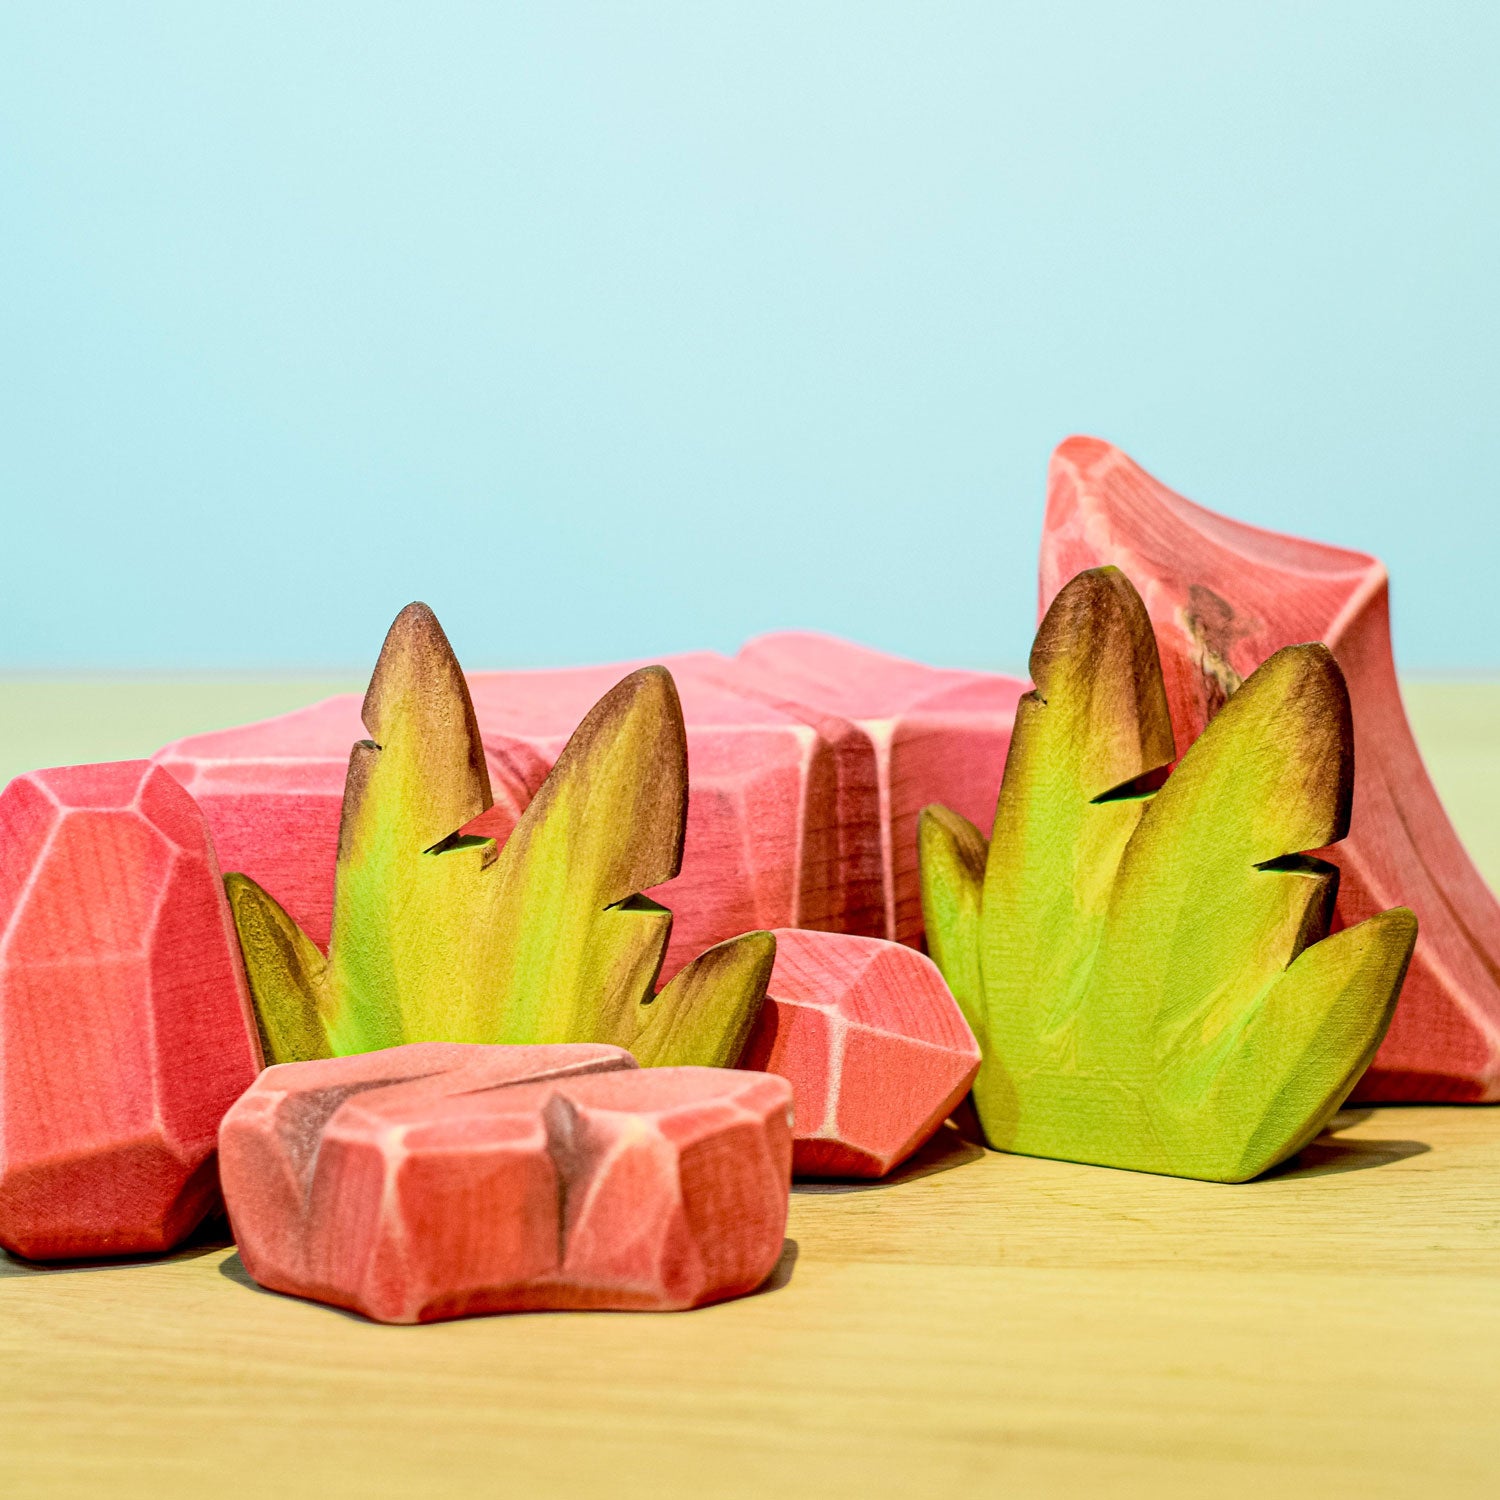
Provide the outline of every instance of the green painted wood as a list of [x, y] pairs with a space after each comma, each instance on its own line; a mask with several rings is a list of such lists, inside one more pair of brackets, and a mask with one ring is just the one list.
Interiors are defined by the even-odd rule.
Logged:
[[629, 674], [584, 719], [503, 848], [461, 830], [493, 804], [480, 736], [463, 674], [432, 611], [413, 604], [392, 625], [364, 702], [363, 717], [372, 737], [352, 749], [341, 823], [332, 935], [327, 960], [267, 893], [242, 874], [225, 877], [269, 1061], [349, 1054], [417, 1041], [530, 1043], [594, 1041], [641, 1047], [644, 1061], [733, 1064], [763, 1000], [775, 938], [756, 932], [709, 950], [658, 995], [653, 993], [671, 926], [671, 913], [639, 893], [672, 878], [680, 867], [687, 802], [686, 742], [676, 690], [666, 669], [652, 666]]
[[1039, 629], [1030, 664], [1036, 688], [1021, 701], [990, 842], [948, 810], [928, 809], [920, 828], [924, 908], [932, 953], [967, 1012], [985, 1053], [974, 1096], [986, 1137], [999, 1149], [1182, 1176], [1238, 1182], [1260, 1174], [1302, 1147], [1334, 1114], [1385, 1035], [1415, 939], [1415, 917], [1399, 907], [1329, 938], [1337, 869], [1304, 853], [1334, 843], [1347, 832], [1353, 773], [1352, 731], [1343, 674], [1322, 645], [1286, 647], [1254, 672], [1166, 778], [1175, 753], [1154, 639], [1140, 596], [1116, 568], [1081, 573], [1058, 596]]

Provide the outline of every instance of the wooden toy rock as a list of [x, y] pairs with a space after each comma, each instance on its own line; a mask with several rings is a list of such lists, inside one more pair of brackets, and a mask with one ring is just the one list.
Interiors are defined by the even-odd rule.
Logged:
[[1337, 842], [1348, 831], [1354, 748], [1348, 695], [1336, 660], [1321, 644], [1284, 647], [1248, 677], [1167, 777], [1176, 753], [1155, 641], [1143, 602], [1123, 574], [1109, 566], [1081, 573], [1059, 592], [1040, 626], [1030, 661], [1036, 689], [1020, 702], [991, 842], [950, 810], [931, 808], [922, 821], [921, 867], [930, 948], [979, 1038], [984, 1058], [973, 1093], [986, 1138], [999, 1149], [1183, 1176], [1240, 1182], [1267, 1170], [1311, 1141], [1346, 1097], [1384, 1037], [1416, 937], [1416, 918], [1398, 907], [1328, 936], [1339, 872], [1306, 852]]
[[791, 1080], [794, 1091], [794, 1169], [799, 1177], [882, 1177], [927, 1142], [967, 1093], [980, 1065], [979, 1047], [946, 983], [930, 959], [906, 946], [860, 936], [785, 929], [776, 931], [776, 956], [765, 1003], [741, 1065], [777, 1073]]
[[[691, 777], [681, 871], [658, 897], [677, 913], [662, 970], [668, 980], [698, 952], [747, 930], [798, 927], [920, 941], [921, 931], [915, 860], [917, 812], [938, 800], [986, 827], [991, 821], [1016, 701], [1027, 684], [997, 674], [940, 670], [820, 636], [788, 633], [753, 640], [733, 659], [702, 651], [663, 659], [681, 698]], [[225, 868], [242, 872], [269, 893], [316, 946], [326, 950], [331, 933], [338, 838], [350, 745], [366, 735], [360, 698], [350, 693], [268, 721], [177, 740], [155, 756], [200, 802]], [[467, 831], [504, 844], [589, 707], [635, 668], [624, 664], [541, 671], [473, 672], [467, 678], [493, 802]]]
[[1279, 648], [1303, 641], [1324, 641], [1345, 675], [1353, 708], [1355, 778], [1351, 829], [1340, 850], [1339, 920], [1348, 927], [1399, 901], [1414, 909], [1422, 928], [1393, 1024], [1354, 1096], [1367, 1100], [1500, 1100], [1500, 906], [1464, 850], [1431, 784], [1403, 710], [1391, 651], [1387, 571], [1366, 554], [1257, 529], [1204, 509], [1167, 489], [1110, 444], [1076, 437], [1060, 446], [1052, 463], [1041, 560], [1041, 595], [1044, 608], [1077, 571], [1105, 562], [1121, 566], [1140, 588], [1159, 642], [1170, 710], [1180, 744], [1191, 744], [1255, 667]]
[[773, 1075], [692, 1067], [640, 1070], [627, 1052], [600, 1045], [510, 1046], [415, 1044], [353, 1057], [273, 1066], [230, 1110], [221, 1129], [222, 1176], [228, 1209], [245, 1268], [265, 1287], [346, 1307], [387, 1323], [425, 1322], [468, 1314], [544, 1308], [650, 1310], [686, 1309], [754, 1291], [771, 1274], [783, 1249], [791, 1158], [790, 1085]]
[[0, 1245], [32, 1259], [98, 1257], [166, 1250], [186, 1237], [218, 1202], [214, 1152], [220, 1118], [255, 1075], [260, 1063], [239, 956], [212, 847], [200, 812], [178, 783], [158, 767], [139, 761], [38, 771], [13, 780], [0, 796]]

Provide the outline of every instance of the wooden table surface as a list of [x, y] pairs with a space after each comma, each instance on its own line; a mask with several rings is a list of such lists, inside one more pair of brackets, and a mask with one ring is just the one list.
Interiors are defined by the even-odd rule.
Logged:
[[[1252, 1185], [1201, 1184], [983, 1152], [953, 1129], [886, 1185], [798, 1187], [793, 1196], [786, 1251], [770, 1288], [749, 1299], [684, 1315], [534, 1314], [390, 1329], [254, 1288], [230, 1247], [211, 1238], [155, 1263], [40, 1270], [0, 1258], [0, 1475], [5, 1495], [529, 1495], [603, 1497], [1038, 1495], [1474, 1496], [1500, 1494], [1500, 1109], [1413, 1107], [1350, 1111], [1294, 1165]], [[46, 760], [140, 754], [165, 738], [307, 697], [300, 685], [147, 685], [126, 715], [91, 715], [120, 685], [0, 683], [6, 773]], [[1441, 791], [1492, 881], [1500, 866], [1500, 685], [1417, 684], [1407, 696]], [[49, 705], [70, 704], [72, 730], [61, 731]]]

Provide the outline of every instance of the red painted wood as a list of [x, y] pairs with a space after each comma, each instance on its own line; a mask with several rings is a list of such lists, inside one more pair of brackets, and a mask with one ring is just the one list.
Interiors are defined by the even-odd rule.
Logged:
[[1408, 904], [1420, 919], [1416, 951], [1390, 1033], [1354, 1097], [1367, 1100], [1500, 1100], [1500, 907], [1460, 844], [1425, 771], [1401, 703], [1390, 646], [1387, 576], [1379, 561], [1365, 554], [1260, 530], [1205, 510], [1167, 489], [1118, 450], [1098, 440], [1074, 437], [1059, 447], [1052, 463], [1041, 562], [1041, 608], [1078, 572], [1105, 562], [1119, 565], [1142, 593], [1157, 633], [1180, 754], [1235, 685], [1280, 646], [1315, 639], [1329, 644], [1347, 677], [1354, 712], [1356, 781], [1351, 833], [1329, 856], [1342, 870], [1337, 913], [1345, 926], [1392, 905]]
[[[703, 949], [744, 931], [786, 925], [877, 932], [881, 930], [881, 833], [874, 785], [851, 786], [839, 750], [798, 715], [726, 686], [723, 659], [701, 654], [665, 658], [681, 695], [687, 727], [690, 797], [682, 874], [651, 894], [674, 910], [674, 925], [662, 979]], [[244, 872], [275, 896], [325, 950], [330, 929], [338, 823], [349, 747], [366, 734], [359, 717], [360, 697], [351, 693], [263, 723], [185, 739], [163, 749], [155, 758], [200, 801], [226, 868]], [[468, 676], [497, 804], [469, 830], [506, 838], [567, 740], [592, 705], [630, 669], [632, 663], [562, 670], [472, 673]]]
[[[883, 920], [877, 928], [844, 927], [916, 945], [923, 931], [917, 857], [917, 823], [922, 807], [939, 801], [987, 831], [992, 823], [1017, 701], [1030, 684], [1002, 674], [935, 668], [812, 632], [785, 632], [757, 638], [742, 648], [733, 662], [733, 682], [820, 726], [844, 726], [859, 745], [845, 748], [847, 758], [863, 755], [875, 784], [881, 843]], [[839, 730], [824, 728], [830, 739]]]
[[267, 1069], [224, 1119], [220, 1149], [226, 1202], [245, 1267], [264, 1286], [353, 1309], [382, 1322], [413, 1323], [478, 1313], [547, 1308], [666, 1310], [697, 1306], [754, 1291], [774, 1269], [783, 1247], [790, 1171], [789, 1087], [782, 1079], [728, 1070], [691, 1068], [638, 1069], [627, 1052], [604, 1046], [503, 1047], [417, 1044], [358, 1056]]
[[799, 1176], [879, 1177], [890, 1171], [928, 1140], [967, 1093], [979, 1068], [979, 1047], [936, 966], [924, 955], [902, 945], [867, 937], [786, 929], [777, 932], [777, 956], [765, 1004], [741, 1066], [780, 1074], [792, 1083], [794, 1102], [794, 1169]]
[[218, 1201], [214, 1148], [220, 1119], [260, 1066], [239, 955], [212, 846], [200, 811], [172, 777], [144, 761], [41, 770], [15, 779], [0, 794], [0, 1245], [33, 1259], [93, 1257], [164, 1250], [183, 1239]]
[[[724, 679], [725, 660], [706, 652], [664, 658], [678, 688], [686, 724], [689, 768], [689, 807], [682, 873], [650, 894], [674, 911], [674, 926], [662, 977], [669, 977], [704, 948], [749, 930], [788, 924], [834, 930], [879, 930], [879, 830], [873, 786], [861, 795], [842, 778], [838, 749], [800, 716], [733, 689]], [[635, 664], [612, 664], [542, 672], [481, 672], [467, 675], [476, 711], [490, 756], [527, 768], [538, 782], [589, 708]]]

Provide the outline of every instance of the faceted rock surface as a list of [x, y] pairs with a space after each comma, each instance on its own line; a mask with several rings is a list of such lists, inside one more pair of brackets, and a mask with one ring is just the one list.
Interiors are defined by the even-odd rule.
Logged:
[[938, 801], [986, 830], [991, 826], [1017, 703], [1029, 684], [1003, 674], [936, 668], [812, 632], [783, 632], [748, 641], [733, 660], [731, 679], [742, 691], [752, 691], [816, 725], [831, 743], [840, 743], [840, 726], [844, 726], [846, 760], [862, 760], [865, 778], [874, 785], [880, 842], [883, 919], [879, 927], [841, 927], [913, 945], [921, 943], [923, 927], [917, 860], [917, 824], [922, 807]]
[[792, 1083], [794, 1104], [794, 1171], [800, 1176], [880, 1177], [925, 1144], [969, 1090], [981, 1063], [978, 1045], [945, 981], [931, 960], [907, 946], [860, 936], [785, 929], [777, 931], [777, 955], [766, 1002], [740, 1065], [780, 1074]]
[[1052, 461], [1041, 558], [1042, 610], [1074, 574], [1103, 563], [1118, 565], [1146, 602], [1158, 643], [1179, 756], [1250, 672], [1279, 648], [1306, 641], [1324, 641], [1344, 672], [1353, 711], [1355, 782], [1350, 832], [1329, 856], [1341, 871], [1335, 926], [1349, 926], [1391, 906], [1408, 905], [1420, 923], [1415, 952], [1387, 1038], [1352, 1097], [1357, 1100], [1500, 1100], [1500, 906], [1463, 848], [1431, 784], [1404, 713], [1391, 652], [1387, 571], [1370, 555], [1258, 529], [1211, 512], [1172, 492], [1110, 444], [1081, 436], [1061, 444]]
[[32, 1259], [92, 1257], [165, 1250], [186, 1236], [217, 1202], [215, 1144], [222, 1114], [255, 1076], [260, 1058], [237, 946], [211, 841], [198, 808], [173, 778], [146, 761], [40, 770], [13, 780], [0, 796], [0, 1244]]
[[589, 1044], [514, 1047], [424, 1043], [342, 1058], [269, 1067], [224, 1118], [220, 1149], [225, 1198], [246, 1270], [263, 1286], [355, 1310], [381, 1322], [414, 1323], [479, 1313], [533, 1309], [678, 1310], [750, 1292], [766, 1280], [782, 1252], [790, 1168], [790, 1088], [783, 1079], [730, 1070], [697, 1068], [642, 1069], [621, 1049]]
[[[834, 739], [806, 721], [807, 717], [732, 688], [723, 677], [733, 664], [708, 652], [668, 658], [685, 715], [691, 780], [682, 872], [651, 894], [673, 910], [675, 920], [661, 978], [668, 979], [699, 951], [749, 930], [789, 925], [880, 933], [884, 926], [881, 885], [882, 831], [873, 769], [852, 768], [836, 737], [853, 731], [827, 718]], [[339, 820], [350, 748], [365, 735], [358, 695], [349, 693], [272, 720], [177, 741], [154, 757], [200, 801], [226, 869], [246, 873], [274, 897], [322, 949], [329, 943]], [[629, 663], [561, 670], [469, 673], [468, 681], [484, 743], [495, 805], [466, 831], [505, 840], [588, 710], [633, 667]]]
[[[648, 893], [672, 910], [675, 919], [661, 977], [669, 978], [703, 949], [752, 929], [794, 925], [833, 930], [880, 931], [880, 833], [874, 783], [851, 789], [837, 746], [801, 715], [736, 689], [725, 678], [728, 660], [706, 652], [663, 658], [676, 683], [685, 720], [690, 776], [685, 847], [680, 875]], [[537, 785], [592, 705], [631, 669], [630, 663], [538, 672], [474, 672], [467, 676], [487, 752]]]

